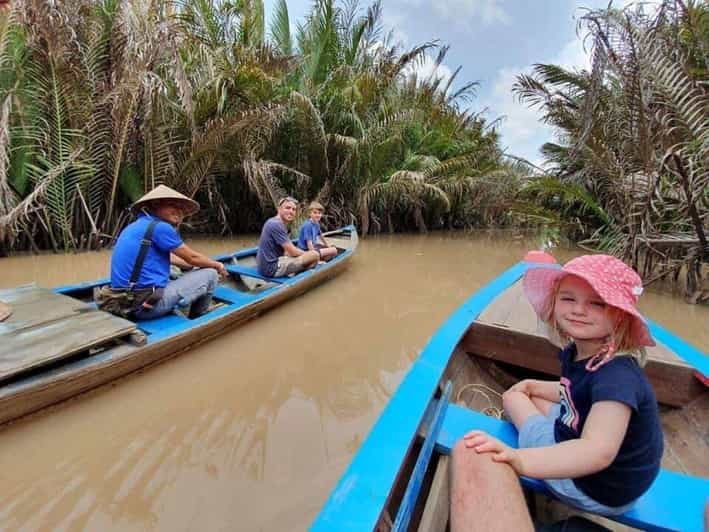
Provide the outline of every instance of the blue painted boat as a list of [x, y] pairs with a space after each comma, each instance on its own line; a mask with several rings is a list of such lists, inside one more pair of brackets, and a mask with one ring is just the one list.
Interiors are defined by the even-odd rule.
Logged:
[[[549, 359], [556, 362], [556, 348], [540, 335], [529, 331], [536, 323], [516, 329], [494, 319], [485, 321], [496, 307], [498, 311], [518, 302], [520, 278], [533, 263], [521, 262], [506, 271], [471, 297], [438, 329], [399, 386], [311, 526], [311, 532], [412, 530], [445, 531], [448, 523], [448, 457], [455, 442], [471, 429], [483, 429], [514, 447], [518, 444], [514, 425], [481, 413], [487, 401], [481, 393], [469, 403], [464, 402], [466, 387], [481, 383], [501, 391], [512, 382], [502, 386], [500, 380], [511, 376], [524, 377], [519, 367], [533, 360]], [[616, 519], [620, 523], [648, 530], [671, 530], [698, 531], [702, 529], [704, 504], [709, 498], [709, 485], [705, 435], [709, 409], [709, 392], [697, 377], [709, 375], [709, 357], [655, 323], [650, 325], [660, 350], [669, 351], [680, 357], [674, 361], [662, 353], [651, 362], [658, 373], [667, 372], [678, 391], [677, 395], [663, 391], [666, 402], [684, 403], [683, 408], [660, 407], [665, 428], [666, 446], [664, 466], [668, 460], [685, 472], [680, 473], [663, 469], [654, 484], [632, 510]], [[548, 496], [541, 482], [523, 477], [522, 486], [540, 496]], [[692, 418], [704, 426], [684, 427], [676, 420]], [[503, 316], [504, 312], [493, 313], [493, 318]], [[658, 388], [657, 374], [652, 386]]]
[[157, 319], [132, 322], [98, 310], [93, 302], [95, 291], [110, 280], [104, 279], [49, 290], [32, 285], [0, 291], [0, 301], [9, 317], [0, 323], [0, 423], [4, 423], [54, 404], [185, 351], [234, 327], [287, 300], [297, 296], [341, 272], [352, 259], [358, 244], [358, 235], [354, 226], [348, 226], [325, 234], [329, 242], [338, 248], [339, 254], [331, 261], [291, 277], [275, 279], [261, 276], [256, 270], [256, 247], [214, 258], [224, 263], [229, 276], [221, 281], [214, 294], [214, 304], [208, 313], [192, 320], [179, 311]]

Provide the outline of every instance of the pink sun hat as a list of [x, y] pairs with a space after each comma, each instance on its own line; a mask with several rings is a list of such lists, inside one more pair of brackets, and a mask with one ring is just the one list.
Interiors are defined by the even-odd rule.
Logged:
[[541, 264], [530, 267], [525, 273], [523, 280], [523, 288], [526, 296], [538, 316], [543, 317], [550, 307], [557, 283], [567, 275], [574, 275], [585, 280], [607, 304], [624, 311], [634, 317], [630, 332], [637, 346], [654, 346], [655, 343], [650, 334], [648, 326], [636, 306], [638, 300], [643, 290], [641, 279], [635, 271], [617, 258], [606, 255], [585, 255], [571, 260], [562, 267], [557, 264]]

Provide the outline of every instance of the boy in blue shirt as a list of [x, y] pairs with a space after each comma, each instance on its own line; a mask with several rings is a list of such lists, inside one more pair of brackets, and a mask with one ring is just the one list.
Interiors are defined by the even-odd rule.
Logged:
[[315, 251], [319, 253], [321, 263], [327, 261], [337, 256], [337, 248], [328, 244], [322, 235], [320, 227], [320, 221], [324, 212], [324, 207], [318, 201], [313, 201], [309, 206], [309, 210], [310, 218], [303, 225], [300, 230], [298, 242], [298, 247], [305, 251]]

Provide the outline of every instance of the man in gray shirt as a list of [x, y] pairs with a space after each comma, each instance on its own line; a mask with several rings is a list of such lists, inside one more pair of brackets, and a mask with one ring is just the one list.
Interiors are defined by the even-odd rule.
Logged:
[[267, 220], [262, 229], [257, 251], [257, 265], [259, 273], [267, 277], [281, 277], [297, 273], [313, 267], [318, 263], [320, 257], [317, 251], [304, 251], [295, 246], [288, 237], [287, 226], [295, 219], [297, 208], [297, 200], [291, 197], [281, 198], [278, 204], [278, 214]]

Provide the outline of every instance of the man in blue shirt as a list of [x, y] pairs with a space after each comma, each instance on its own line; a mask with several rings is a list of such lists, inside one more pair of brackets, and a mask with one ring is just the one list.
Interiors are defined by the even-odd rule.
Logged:
[[257, 252], [257, 265], [259, 273], [267, 277], [281, 277], [301, 272], [318, 264], [319, 254], [315, 251], [305, 251], [295, 246], [288, 237], [287, 226], [295, 219], [297, 208], [297, 200], [291, 197], [281, 198], [278, 204], [278, 211], [277, 215], [267, 220], [262, 229]]
[[320, 227], [320, 221], [324, 212], [324, 207], [318, 201], [313, 201], [309, 206], [309, 210], [310, 218], [302, 226], [299, 234], [298, 247], [305, 251], [317, 251], [322, 261], [327, 261], [337, 256], [338, 252], [336, 246], [330, 246], [323, 236]]
[[[191, 305], [189, 318], [197, 317], [207, 311], [220, 275], [227, 275], [223, 264], [193, 250], [184, 244], [177, 230], [184, 217], [194, 214], [199, 210], [199, 203], [166, 186], [160, 185], [134, 203], [133, 208], [139, 214], [136, 220], [124, 228], [117, 240], [111, 259], [111, 290], [115, 293], [133, 293], [136, 307], [129, 309], [129, 316], [138, 319], [151, 319], [170, 313], [175, 307]], [[144, 238], [149, 244], [135, 282], [131, 282]], [[183, 269], [200, 268], [186, 273], [174, 281], [170, 281], [170, 267], [171, 263]], [[151, 236], [147, 233], [151, 222], [154, 222]]]

